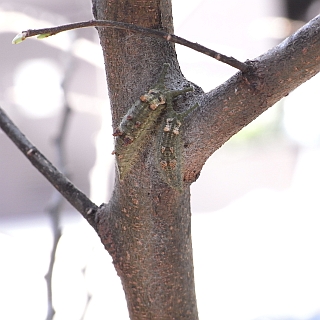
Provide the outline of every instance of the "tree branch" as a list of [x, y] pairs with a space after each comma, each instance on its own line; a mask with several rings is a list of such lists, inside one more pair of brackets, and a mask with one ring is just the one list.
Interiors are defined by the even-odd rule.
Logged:
[[202, 53], [231, 66], [238, 69], [244, 73], [248, 67], [245, 63], [239, 61], [233, 57], [229, 57], [196, 43], [194, 43], [178, 36], [158, 30], [146, 28], [127, 23], [107, 20], [91, 20], [88, 21], [73, 23], [50, 28], [38, 29], [34, 30], [30, 29], [19, 34], [13, 39], [12, 43], [16, 44], [21, 42], [27, 38], [38, 35], [38, 38], [45, 38], [59, 33], [65, 31], [82, 28], [91, 27], [104, 27], [128, 30], [135, 33], [140, 33], [148, 36], [152, 36], [188, 47], [194, 50]]
[[185, 176], [185, 180], [191, 182], [197, 178], [203, 165], [210, 155], [219, 148], [236, 133], [256, 118], [266, 110], [297, 87], [312, 77], [320, 71], [320, 14], [280, 44], [254, 60], [248, 62], [249, 70], [242, 74], [238, 73], [222, 85], [208, 93], [198, 97], [200, 106], [199, 111], [194, 112], [193, 117], [189, 117], [189, 121], [186, 125], [185, 135], [189, 144], [186, 149], [187, 155], [188, 171]]
[[[62, 234], [61, 222], [62, 206], [65, 200], [61, 193], [54, 189], [47, 210], [50, 218], [53, 241], [49, 264], [47, 273], [45, 277], [47, 285], [47, 296], [48, 303], [47, 316], [46, 320], [52, 320], [56, 314], [53, 302], [53, 273], [58, 245]], [[67, 87], [74, 70], [74, 59], [73, 59], [70, 51], [69, 50], [63, 60], [63, 64], [67, 67], [65, 67], [63, 80], [61, 84], [64, 98], [63, 105], [63, 110], [61, 115], [60, 124], [57, 131], [57, 135], [54, 139], [54, 144], [57, 163], [57, 167], [61, 172], [62, 174], [66, 175], [66, 166], [64, 142], [66, 137], [66, 133], [70, 122], [70, 117], [72, 113], [72, 110], [69, 104], [67, 91]]]
[[96, 229], [96, 223], [95, 218], [98, 207], [83, 193], [72, 184], [61, 172], [57, 170], [23, 134], [9, 118], [4, 111], [0, 107], [0, 127], [29, 160], [42, 174], [63, 196], [75, 209], [79, 211], [94, 229]]

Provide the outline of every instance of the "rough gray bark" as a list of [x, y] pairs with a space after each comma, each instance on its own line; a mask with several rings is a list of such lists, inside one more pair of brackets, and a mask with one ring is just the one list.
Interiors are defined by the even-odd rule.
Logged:
[[[122, 181], [116, 180], [113, 196], [109, 204], [98, 211], [98, 232], [104, 245], [111, 255], [116, 269], [122, 281], [131, 319], [198, 319], [194, 285], [191, 234], [190, 190], [188, 185], [181, 193], [170, 188], [159, 178], [159, 174], [154, 167], [155, 139], [154, 135], [150, 135], [147, 148], [129, 175]], [[170, 71], [165, 85], [169, 88], [181, 89], [187, 83], [180, 71], [173, 44], [161, 40], [143, 36], [120, 30], [100, 29], [99, 33], [104, 55], [114, 129], [118, 125], [132, 103], [142, 94], [152, 87], [165, 62], [170, 63]], [[107, 19], [132, 23], [140, 26], [161, 29], [173, 33], [171, 6], [170, 1], [130, 1], [95, 1], [94, 11], [97, 19]]]
[[186, 179], [191, 182], [198, 176], [203, 165], [210, 155], [219, 148], [236, 133], [270, 107], [297, 87], [315, 75], [320, 71], [320, 16], [317, 16], [294, 34], [266, 53], [247, 63], [250, 67], [248, 72], [244, 74], [239, 72], [225, 83], [208, 93], [201, 96], [201, 108], [187, 124], [188, 130], [184, 131], [188, 133], [189, 146], [187, 150], [186, 160], [189, 165]]
[[[183, 152], [185, 167], [183, 193], [173, 190], [161, 180], [155, 165], [155, 134], [149, 134], [146, 148], [130, 174], [122, 181], [116, 180], [113, 196], [108, 205], [101, 207], [97, 214], [97, 231], [105, 247], [113, 258], [113, 262], [124, 287], [131, 319], [198, 319], [193, 274], [192, 249], [190, 227], [190, 184], [197, 179], [203, 165], [210, 155], [233, 135], [280, 99], [320, 70], [320, 18], [318, 17], [302, 30], [272, 50], [253, 61], [248, 61], [249, 69], [245, 74], [238, 73], [228, 81], [207, 94], [197, 87], [195, 91], [177, 99], [175, 106], [180, 112], [198, 102], [201, 106], [185, 119], [183, 135]], [[115, 129], [132, 103], [143, 93], [151, 88], [161, 70], [164, 63], [170, 63], [170, 70], [166, 86], [173, 89], [182, 89], [188, 82], [181, 73], [173, 45], [165, 41], [120, 30], [99, 28], [99, 35], [104, 55], [113, 123]], [[96, 19], [106, 19], [126, 22], [145, 27], [173, 32], [171, 0], [131, 0], [125, 1], [93, 0], [93, 11]]]

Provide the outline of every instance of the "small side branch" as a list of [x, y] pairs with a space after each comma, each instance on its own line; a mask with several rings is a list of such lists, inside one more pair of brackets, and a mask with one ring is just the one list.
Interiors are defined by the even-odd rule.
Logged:
[[[45, 277], [47, 285], [48, 301], [47, 316], [46, 320], [53, 320], [56, 312], [53, 302], [53, 272], [55, 265], [57, 248], [62, 234], [61, 220], [62, 210], [62, 206], [64, 202], [64, 197], [57, 190], [53, 190], [52, 196], [47, 209], [51, 224], [51, 229], [53, 237], [53, 241], [48, 271]], [[57, 131], [57, 135], [54, 140], [54, 147], [57, 160], [57, 167], [61, 172], [62, 174], [66, 174], [65, 148], [64, 143], [72, 112], [72, 110], [68, 102], [67, 93], [67, 85], [73, 73], [73, 60], [69, 50], [63, 60], [64, 64], [66, 67], [64, 71], [64, 78], [61, 84], [62, 89], [64, 94], [63, 111], [61, 115], [61, 122]]]
[[21, 42], [27, 38], [38, 35], [38, 38], [45, 38], [59, 33], [64, 31], [89, 27], [104, 27], [127, 30], [133, 32], [152, 36], [188, 47], [196, 51], [200, 52], [229, 65], [244, 72], [249, 68], [245, 63], [239, 61], [233, 57], [229, 57], [196, 43], [187, 40], [178, 36], [161, 31], [142, 27], [127, 23], [107, 20], [91, 20], [89, 21], [73, 23], [50, 28], [38, 29], [34, 30], [30, 29], [19, 34], [13, 39], [13, 43], [16, 44]]
[[[48, 305], [47, 316], [46, 320], [51, 320], [53, 319], [55, 314], [55, 310], [53, 304], [53, 296], [52, 283], [53, 271], [54, 267], [57, 248], [62, 234], [61, 229], [59, 225], [55, 225], [54, 227], [53, 225], [53, 243], [51, 252], [50, 256], [50, 260], [47, 274], [46, 274], [45, 278], [47, 285], [47, 290], [48, 298], [47, 296]], [[59, 222], [57, 217], [56, 221], [54, 222]], [[52, 211], [52, 215], [56, 214]]]
[[42, 174], [63, 196], [75, 209], [81, 213], [94, 229], [96, 229], [95, 214], [98, 208], [87, 196], [73, 185], [60, 171], [56, 169], [50, 161], [30, 142], [10, 119], [0, 107], [0, 127], [29, 160]]

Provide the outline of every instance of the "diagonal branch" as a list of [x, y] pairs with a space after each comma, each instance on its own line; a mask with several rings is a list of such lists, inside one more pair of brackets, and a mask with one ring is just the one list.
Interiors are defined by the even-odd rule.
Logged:
[[249, 70], [245, 74], [238, 73], [226, 82], [210, 92], [205, 94], [198, 98], [201, 112], [196, 112], [189, 119], [187, 131], [189, 144], [186, 149], [187, 155], [188, 171], [185, 176], [185, 180], [191, 182], [197, 178], [203, 165], [210, 155], [220, 147], [235, 134], [282, 98], [286, 96], [297, 87], [315, 75], [320, 71], [320, 14], [280, 44], [254, 60], [248, 62]]
[[106, 20], [89, 20], [91, 21], [78, 22], [59, 26], [50, 28], [38, 29], [34, 30], [30, 29], [19, 34], [13, 39], [13, 45], [21, 42], [27, 38], [38, 35], [38, 38], [45, 38], [59, 33], [65, 31], [82, 28], [91, 27], [104, 27], [127, 30], [136, 33], [144, 34], [148, 36], [152, 36], [188, 47], [196, 51], [200, 52], [240, 70], [243, 72], [247, 70], [248, 66], [244, 63], [239, 61], [233, 57], [229, 57], [196, 43], [187, 40], [176, 35], [153, 29], [146, 28], [128, 23]]
[[79, 211], [94, 229], [96, 229], [95, 215], [98, 208], [87, 196], [73, 185], [61, 172], [57, 170], [49, 160], [30, 142], [10, 119], [0, 107], [0, 127], [29, 160], [42, 174], [63, 196], [75, 209]]

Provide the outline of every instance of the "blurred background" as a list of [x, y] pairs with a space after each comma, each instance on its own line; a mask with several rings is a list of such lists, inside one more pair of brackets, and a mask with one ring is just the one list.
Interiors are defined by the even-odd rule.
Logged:
[[[197, 182], [192, 185], [193, 239], [197, 296], [200, 319], [239, 320], [320, 320], [320, 212], [319, 193], [320, 175], [319, 76], [316, 76], [279, 102], [229, 141], [208, 160]], [[91, 2], [87, 0], [69, 1], [12, 0], [0, 2], [0, 104], [28, 138], [84, 192], [98, 205], [108, 201], [112, 190], [114, 167], [112, 130], [102, 54], [95, 28], [67, 32], [42, 40], [31, 38], [19, 45], [11, 45], [12, 38], [21, 31], [92, 19]], [[51, 252], [57, 229], [63, 231], [58, 245], [53, 277], [53, 304], [56, 311], [55, 320], [66, 319], [128, 319], [124, 294], [109, 257], [92, 229], [72, 207], [61, 201], [51, 186], [31, 165], [0, 129], [0, 320], [45, 319], [47, 315], [47, 291], [45, 277], [48, 272]], [[276, 45], [320, 12], [320, 0], [195, 0], [191, 1], [173, 0], [175, 34], [243, 61], [256, 57]], [[177, 45], [177, 52], [182, 71], [188, 79], [209, 91], [234, 75], [235, 70], [199, 53]]]

